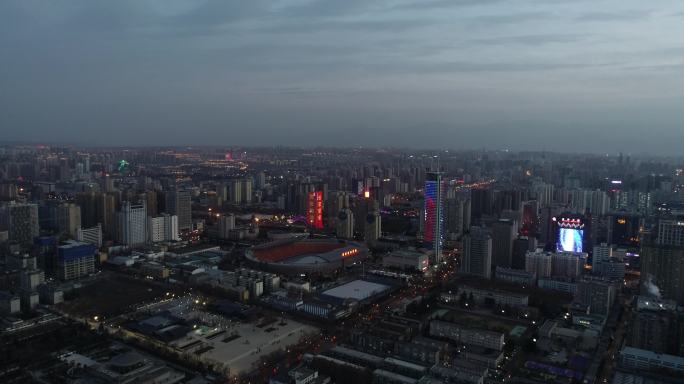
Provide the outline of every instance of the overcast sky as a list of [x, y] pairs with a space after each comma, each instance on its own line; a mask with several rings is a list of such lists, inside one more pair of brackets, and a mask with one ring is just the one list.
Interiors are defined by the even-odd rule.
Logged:
[[684, 141], [684, 0], [329, 0], [0, 0], [0, 129], [2, 139], [105, 145], [196, 145], [201, 144], [252, 145], [404, 146], [446, 148], [497, 148], [577, 151], [681, 154]]

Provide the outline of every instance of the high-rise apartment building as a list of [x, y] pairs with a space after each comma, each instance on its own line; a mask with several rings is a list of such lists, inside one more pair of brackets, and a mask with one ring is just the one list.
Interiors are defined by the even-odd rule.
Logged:
[[58, 247], [58, 277], [63, 280], [68, 280], [89, 275], [95, 271], [95, 254], [97, 249], [93, 244], [71, 241], [66, 244]]
[[123, 244], [132, 247], [146, 244], [148, 238], [147, 233], [147, 228], [146, 203], [143, 202], [135, 204], [126, 201], [122, 203], [121, 211], [117, 214], [118, 220], [118, 229], [119, 241]]
[[645, 243], [642, 247], [641, 256], [641, 288], [642, 294], [652, 295], [658, 293], [664, 298], [677, 301], [680, 305], [684, 304], [684, 220], [670, 219], [661, 219], [658, 224], [656, 232]]
[[552, 274], [552, 252], [546, 252], [542, 249], [538, 249], [534, 251], [528, 251], [526, 255], [525, 262], [525, 271], [535, 274], [538, 278], [550, 277]]
[[512, 268], [512, 261], [513, 243], [517, 236], [517, 223], [514, 221], [501, 219], [493, 224], [491, 229], [492, 245], [492, 264], [497, 267], [508, 268]]
[[178, 216], [178, 226], [181, 231], [192, 229], [192, 218], [191, 213], [192, 207], [191, 192], [188, 190], [175, 189], [168, 192], [166, 196], [166, 213]]
[[21, 244], [31, 244], [34, 238], [39, 235], [39, 229], [38, 206], [35, 204], [10, 202], [0, 207], [0, 230], [8, 230], [8, 237], [10, 241], [15, 241]]
[[339, 212], [337, 216], [336, 225], [336, 234], [338, 238], [352, 239], [354, 235], [354, 215], [351, 209], [347, 208], [342, 208]]
[[235, 227], [235, 215], [231, 214], [222, 215], [219, 219], [218, 227], [218, 237], [222, 239], [229, 239], [231, 236], [231, 232]]
[[448, 238], [455, 239], [463, 234], [466, 230], [470, 228], [470, 200], [466, 198], [458, 197], [444, 199], [444, 229]]
[[364, 231], [364, 242], [368, 243], [376, 241], [377, 239], [381, 237], [381, 217], [379, 211], [374, 211], [369, 213], [366, 217], [366, 225]]
[[228, 200], [230, 204], [235, 204], [235, 205], [243, 203], [243, 197], [242, 195], [245, 188], [243, 186], [243, 179], [233, 179], [229, 181], [227, 188], [228, 190]]
[[93, 244], [98, 248], [102, 246], [102, 240], [103, 242], [102, 233], [102, 227], [99, 222], [96, 226], [89, 228], [80, 228], [77, 230], [76, 239], [77, 241], [87, 243]]
[[582, 276], [577, 283], [577, 291], [575, 297], [575, 302], [588, 307], [591, 314], [608, 315], [615, 300], [617, 291], [615, 285], [609, 281], [604, 279], [590, 276]]
[[178, 224], [178, 218], [176, 215], [162, 214], [155, 217], [148, 217], [148, 231], [149, 241], [153, 243], [162, 242], [176, 241], [180, 240]]
[[555, 277], [561, 277], [574, 279], [580, 276], [587, 261], [588, 254], [581, 252], [563, 252], [559, 251], [552, 254], [551, 258], [552, 268], [551, 275]]
[[60, 233], [66, 233], [75, 238], [78, 230], [81, 226], [81, 209], [76, 203], [63, 203], [58, 206], [56, 214], [57, 228]]
[[241, 198], [241, 203], [246, 204], [250, 204], [252, 203], [253, 191], [253, 179], [251, 178], [245, 178], [244, 180], [243, 178], [241, 185], [242, 189], [241, 194], [242, 200]]
[[487, 278], [491, 278], [492, 260], [492, 240], [490, 234], [485, 228], [479, 227], [471, 227], [468, 233], [463, 236], [463, 247], [461, 265], [460, 269], [462, 273], [475, 275]]

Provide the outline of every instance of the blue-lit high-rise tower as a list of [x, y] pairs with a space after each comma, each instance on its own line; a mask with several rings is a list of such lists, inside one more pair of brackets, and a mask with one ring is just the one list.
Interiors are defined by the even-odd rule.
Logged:
[[424, 190], [424, 225], [423, 238], [426, 247], [434, 250], [434, 263], [439, 263], [442, 257], [443, 233], [444, 222], [443, 211], [444, 187], [441, 172], [427, 172]]

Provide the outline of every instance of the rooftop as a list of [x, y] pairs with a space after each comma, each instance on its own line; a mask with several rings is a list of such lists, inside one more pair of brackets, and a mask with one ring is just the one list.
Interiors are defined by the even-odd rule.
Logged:
[[362, 280], [355, 280], [323, 292], [323, 295], [334, 297], [340, 299], [353, 299], [361, 301], [380, 293], [387, 291], [390, 287], [386, 285]]

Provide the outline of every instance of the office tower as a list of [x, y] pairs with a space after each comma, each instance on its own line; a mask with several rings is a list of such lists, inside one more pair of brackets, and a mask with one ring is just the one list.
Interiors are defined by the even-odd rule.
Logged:
[[525, 271], [535, 274], [538, 278], [549, 277], [552, 275], [552, 253], [546, 252], [542, 249], [538, 249], [534, 251], [528, 251], [526, 255], [525, 264]]
[[463, 236], [463, 244], [462, 259], [460, 268], [461, 272], [478, 276], [489, 279], [491, 277], [492, 255], [492, 240], [490, 234], [485, 228], [479, 227], [471, 227], [468, 233]]
[[582, 276], [577, 283], [577, 292], [575, 296], [575, 302], [589, 308], [590, 314], [608, 315], [616, 297], [616, 287], [609, 281], [598, 277], [588, 276]]
[[218, 237], [222, 239], [229, 239], [231, 236], [230, 232], [235, 228], [235, 216], [232, 214], [225, 214], [227, 215], [222, 215], [219, 219]]
[[88, 228], [80, 228], [77, 230], [76, 239], [77, 241], [87, 243], [93, 244], [98, 248], [102, 246], [102, 227], [99, 222], [96, 226]]
[[308, 193], [307, 206], [307, 224], [310, 228], [317, 229], [323, 229], [323, 191], [312, 191]]
[[166, 213], [178, 216], [178, 226], [180, 231], [188, 230], [192, 230], [192, 220], [191, 211], [192, 207], [191, 194], [190, 190], [183, 190], [175, 189], [168, 192], [166, 198]]
[[122, 203], [122, 208], [118, 215], [118, 228], [119, 241], [123, 244], [132, 247], [146, 244], [147, 238], [147, 219], [145, 202], [135, 204], [127, 201]]
[[354, 235], [354, 215], [351, 209], [347, 208], [342, 208], [339, 212], [337, 216], [336, 229], [336, 234], [338, 238], [348, 239], [352, 239]]
[[555, 277], [562, 277], [574, 279], [580, 276], [586, 263], [588, 255], [586, 253], [578, 252], [559, 252], [552, 253], [551, 259], [552, 267], [551, 275]]
[[504, 268], [511, 268], [512, 264], [512, 259], [513, 243], [517, 235], [517, 223], [511, 220], [503, 220], [503, 219], [494, 223], [491, 230], [492, 244], [492, 265]]
[[443, 209], [444, 185], [441, 172], [427, 172], [424, 188], [424, 204], [423, 211], [424, 223], [423, 240], [426, 247], [433, 250], [434, 256], [434, 264], [441, 263], [442, 253], [442, 248], [444, 237], [443, 225], [444, 227]]
[[381, 237], [381, 217], [379, 211], [374, 211], [369, 213], [366, 217], [366, 224], [364, 232], [364, 241], [367, 243], [371, 243], [375, 241]]
[[8, 230], [8, 240], [27, 245], [32, 244], [34, 238], [39, 235], [39, 227], [38, 206], [35, 204], [9, 202], [0, 207], [0, 230]]
[[75, 237], [79, 228], [81, 227], [81, 210], [79, 206], [73, 203], [63, 203], [58, 206], [56, 214], [57, 226], [59, 233], [66, 233], [73, 237]]
[[86, 276], [95, 272], [95, 254], [97, 250], [93, 244], [71, 241], [66, 244], [58, 247], [58, 277], [63, 280], [68, 280]]
[[148, 217], [148, 227], [149, 241], [153, 243], [161, 242], [180, 241], [178, 223], [178, 217], [175, 215], [163, 214], [155, 217]]

